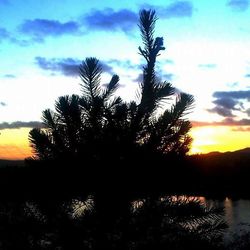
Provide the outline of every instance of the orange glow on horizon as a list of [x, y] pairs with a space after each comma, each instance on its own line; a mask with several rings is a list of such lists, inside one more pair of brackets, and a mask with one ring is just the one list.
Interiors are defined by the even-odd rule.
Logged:
[[[248, 128], [237, 130], [237, 127], [227, 126], [204, 126], [200, 127], [196, 127], [192, 128], [190, 134], [193, 138], [192, 147], [189, 154], [206, 153], [216, 151], [222, 152], [239, 150], [250, 146], [250, 131], [245, 131], [250, 128]], [[21, 128], [19, 129], [5, 129], [0, 131], [0, 159], [21, 160], [32, 155], [32, 150], [29, 145], [28, 138], [28, 134], [31, 128]]]
[[250, 147], [250, 131], [241, 130], [237, 127], [229, 126], [204, 126], [202, 127], [196, 127], [192, 128], [191, 133], [190, 133], [193, 139], [192, 147], [190, 153], [190, 154], [203, 153], [208, 153], [214, 151], [225, 152], [229, 151], [233, 151], [245, 148]]
[[0, 136], [0, 159], [17, 160], [22, 160], [27, 157], [30, 157], [32, 154], [31, 149], [29, 145], [28, 138], [28, 134], [31, 129], [29, 128], [21, 128], [19, 129], [5, 129], [0, 131], [1, 135]]

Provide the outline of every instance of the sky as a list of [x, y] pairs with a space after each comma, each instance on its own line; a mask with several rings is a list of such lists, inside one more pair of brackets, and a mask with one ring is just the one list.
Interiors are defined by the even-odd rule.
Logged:
[[0, 143], [0, 159], [22, 159], [32, 154], [28, 139], [28, 134], [31, 128], [40, 126], [42, 110], [49, 108], [53, 110], [55, 101], [60, 96], [68, 94], [81, 94], [80, 80], [78, 76], [78, 65], [87, 57], [96, 57], [101, 61], [104, 73], [102, 79], [104, 85], [114, 73], [120, 75], [120, 87], [117, 94], [127, 101], [135, 98], [144, 62], [138, 52], [138, 47], [142, 44], [138, 27], [138, 14], [141, 9], [154, 9], [159, 19], [156, 24], [155, 35], [164, 38], [165, 49], [158, 58], [156, 69], [159, 77], [164, 81], [169, 81], [179, 90], [194, 95], [195, 107], [188, 117], [193, 125], [191, 132], [193, 139], [191, 153], [204, 153], [212, 151], [232, 151], [250, 146], [250, 0], [182, 0], [156, 0], [152, 1], [130, 0], [113, 1], [109, 0], [63, 0], [0, 0]]

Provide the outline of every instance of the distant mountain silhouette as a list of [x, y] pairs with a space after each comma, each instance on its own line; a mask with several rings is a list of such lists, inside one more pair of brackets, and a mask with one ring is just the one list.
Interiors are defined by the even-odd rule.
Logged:
[[8, 160], [0, 159], [0, 168], [3, 167], [9, 167], [20, 166], [24, 166], [25, 162], [24, 164], [24, 160]]
[[250, 176], [250, 147], [242, 149], [230, 152], [230, 151], [222, 153], [218, 152], [211, 152], [207, 154], [193, 155], [189, 157], [189, 169], [191, 169], [192, 173], [190, 173], [191, 178], [194, 179], [195, 190], [209, 192], [216, 195], [220, 193], [224, 196], [225, 195], [245, 196], [249, 197], [250, 195], [249, 189], [248, 185]]

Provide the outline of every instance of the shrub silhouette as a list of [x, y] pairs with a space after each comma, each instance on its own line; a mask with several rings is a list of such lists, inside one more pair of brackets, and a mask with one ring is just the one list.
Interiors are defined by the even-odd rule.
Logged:
[[[141, 10], [140, 15], [140, 21], [139, 26], [144, 47], [139, 47], [139, 54], [147, 61], [143, 69], [143, 78], [140, 84], [136, 100], [127, 103], [114, 94], [119, 86], [119, 77], [115, 74], [106, 86], [101, 85], [101, 78], [102, 70], [100, 62], [95, 58], [87, 58], [80, 66], [79, 71], [82, 82], [82, 92], [80, 96], [76, 95], [59, 97], [55, 104], [55, 111], [47, 109], [43, 113], [42, 118], [45, 126], [44, 130], [35, 128], [30, 131], [29, 139], [35, 154], [29, 163], [40, 165], [41, 176], [47, 179], [47, 189], [52, 192], [52, 185], [56, 186], [55, 197], [61, 197], [62, 201], [50, 199], [48, 203], [44, 199], [36, 200], [37, 207], [54, 222], [58, 215], [58, 206], [62, 206], [69, 197], [73, 198], [77, 195], [93, 195], [94, 204], [90, 213], [76, 224], [62, 215], [58, 224], [68, 232], [69, 241], [64, 244], [65, 249], [70, 249], [70, 242], [74, 241], [76, 249], [83, 247], [87, 249], [145, 249], [149, 246], [155, 249], [161, 249], [172, 246], [165, 237], [171, 237], [161, 231], [167, 227], [173, 229], [172, 235], [176, 233], [181, 229], [185, 237], [177, 237], [179, 240], [196, 236], [203, 240], [200, 233], [210, 229], [219, 231], [222, 227], [220, 211], [213, 219], [218, 222], [215, 226], [210, 219], [216, 210], [206, 211], [198, 204], [192, 209], [180, 202], [186, 210], [196, 213], [199, 222], [204, 221], [199, 226], [193, 230], [167, 223], [165, 219], [166, 211], [171, 211], [169, 203], [159, 202], [163, 190], [154, 191], [154, 186], [159, 182], [165, 186], [162, 169], [167, 163], [176, 167], [174, 159], [183, 157], [189, 150], [191, 139], [188, 134], [192, 124], [184, 117], [192, 108], [194, 100], [190, 94], [180, 93], [169, 83], [160, 81], [155, 71], [156, 60], [160, 52], [164, 50], [163, 38], [159, 37], [154, 38], [155, 23], [157, 19], [154, 11]], [[144, 200], [142, 208], [135, 213], [132, 212], [131, 202], [140, 198]], [[76, 227], [86, 233], [81, 239], [77, 232]], [[135, 228], [144, 228], [143, 236]], [[134, 235], [129, 234], [134, 224], [135, 230]], [[183, 209], [180, 215], [173, 218], [180, 218], [184, 216]], [[152, 168], [161, 165], [161, 170]], [[48, 181], [52, 174], [52, 184]], [[143, 241], [148, 242], [148, 246], [144, 245]], [[170, 171], [167, 178], [171, 177]]]
[[[173, 154], [184, 155], [189, 149], [191, 139], [187, 134], [191, 127], [190, 122], [184, 118], [192, 106], [194, 101], [191, 95], [177, 92], [170, 83], [160, 81], [155, 72], [155, 64], [160, 51], [164, 50], [162, 37], [154, 38], [154, 32], [156, 16], [154, 11], [140, 11], [140, 29], [144, 48], [139, 47], [139, 51], [146, 61], [143, 71], [143, 77], [136, 100], [126, 104], [120, 97], [114, 97], [115, 92], [119, 86], [119, 77], [115, 74], [105, 88], [101, 84], [101, 76], [102, 70], [101, 65], [96, 58], [87, 58], [80, 67], [80, 76], [82, 80], [82, 96], [75, 95], [59, 97], [55, 105], [55, 111], [45, 110], [42, 117], [46, 129], [34, 129], [30, 131], [29, 139], [34, 150], [35, 159], [45, 160], [67, 158], [75, 158], [95, 160], [116, 159], [125, 159], [133, 153], [138, 152], [153, 154]], [[171, 99], [176, 102], [168, 110], [164, 104]]]

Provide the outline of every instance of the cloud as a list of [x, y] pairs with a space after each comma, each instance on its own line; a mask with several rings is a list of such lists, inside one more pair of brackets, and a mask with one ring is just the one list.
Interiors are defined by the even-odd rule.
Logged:
[[248, 108], [245, 112], [250, 118], [250, 108]]
[[109, 73], [109, 74], [113, 75], [114, 73], [114, 72], [113, 68], [106, 63], [104, 62], [100, 62], [103, 72]]
[[1, 101], [0, 104], [0, 106], [7, 106], [7, 104], [5, 102]]
[[227, 86], [231, 88], [233, 88], [238, 87], [239, 83], [238, 82], [235, 82], [231, 83], [227, 83]]
[[161, 18], [167, 18], [165, 19], [174, 18], [190, 17], [193, 15], [193, 11], [194, 9], [192, 3], [189, 1], [174, 1], [174, 2], [166, 6], [158, 6], [146, 4], [141, 6], [141, 8], [152, 9], [156, 10], [157, 15]]
[[[174, 74], [170, 73], [171, 74], [159, 74], [159, 78], [157, 78], [161, 81], [167, 81], [167, 82], [172, 80], [174, 78]], [[141, 83], [143, 80], [143, 74], [141, 73], [139, 73], [137, 77], [132, 80], [133, 82], [137, 83]]]
[[10, 38], [10, 34], [5, 28], [1, 27], [0, 28], [0, 42], [6, 39], [9, 39]]
[[81, 63], [81, 61], [76, 59], [70, 58], [57, 58], [47, 59], [44, 57], [35, 57], [35, 60], [37, 64], [41, 69], [53, 72], [57, 72], [63, 75], [68, 76], [74, 77], [79, 75], [79, 66]]
[[226, 118], [219, 122], [209, 122], [195, 121], [191, 121], [193, 127], [211, 126], [250, 126], [250, 119], [244, 119], [236, 120], [232, 118]]
[[11, 78], [15, 78], [17, 77], [13, 74], [7, 74], [3, 75], [4, 78], [8, 78], [13, 79]]
[[199, 64], [198, 67], [206, 69], [211, 69], [216, 68], [217, 65], [215, 64], [210, 63], [208, 64]]
[[129, 31], [136, 27], [138, 22], [138, 17], [137, 13], [127, 9], [123, 9], [116, 11], [111, 8], [107, 8], [103, 10], [98, 10], [94, 9], [82, 19], [85, 25], [90, 29], [101, 30], [112, 31], [123, 30], [124, 32]]
[[218, 98], [228, 98], [241, 99], [245, 99], [250, 100], [250, 90], [242, 90], [244, 91], [240, 90], [242, 91], [218, 91], [213, 93], [213, 97]]
[[[78, 59], [68, 58], [57, 58], [47, 59], [44, 57], [35, 57], [35, 61], [36, 63], [41, 69], [49, 71], [53, 73], [59, 73], [65, 76], [71, 77], [75, 77], [79, 76], [79, 67], [82, 62], [82, 61]], [[108, 65], [105, 63], [101, 63], [102, 68], [104, 72], [108, 73], [113, 74], [113, 68]]]
[[44, 126], [41, 122], [35, 121], [24, 122], [22, 121], [17, 121], [10, 123], [6, 122], [0, 123], [0, 130], [7, 129], [11, 129], [28, 128], [43, 128]]
[[137, 69], [141, 70], [143, 67], [143, 65], [141, 64], [135, 64], [133, 63], [129, 60], [121, 60], [115, 59], [111, 59], [107, 61], [107, 64], [112, 64], [122, 68], [128, 69], [139, 70]]
[[26, 35], [28, 35], [32, 37], [34, 41], [39, 42], [43, 42], [44, 38], [44, 37], [53, 36], [60, 36], [68, 34], [72, 35], [79, 34], [80, 32], [80, 26], [77, 22], [73, 21], [64, 22], [64, 23], [57, 20], [39, 19], [35, 19], [31, 20], [26, 20], [20, 25], [19, 30], [21, 32]]
[[8, 41], [8, 42], [22, 46], [27, 46], [31, 44], [31, 41], [30, 41], [23, 39], [18, 39], [12, 34], [4, 28], [2, 27], [0, 27], [0, 42], [4, 41]]
[[229, 6], [232, 10], [239, 11], [244, 11], [248, 9], [249, 5], [249, 0], [230, 0], [227, 2], [227, 6]]
[[206, 110], [212, 113], [215, 113], [221, 116], [226, 117], [235, 117], [230, 109], [220, 106], [215, 106], [215, 107], [211, 109], [208, 109]]
[[213, 109], [208, 109], [206, 110], [212, 113], [216, 113], [221, 116], [226, 117], [235, 117], [235, 116], [232, 111], [239, 111], [248, 115], [248, 111], [244, 109], [243, 101], [246, 100], [250, 101], [250, 91], [246, 90], [247, 91], [218, 91], [213, 93], [213, 97], [217, 98], [212, 102], [216, 105]]
[[236, 107], [236, 106], [238, 103], [239, 102], [234, 99], [229, 97], [230, 98], [226, 97], [222, 97], [222, 98], [217, 99], [212, 102], [217, 105], [225, 108], [235, 110], [239, 110]]
[[193, 12], [193, 6], [191, 2], [187, 1], [177, 1], [175, 2], [174, 2], [165, 8], [163, 8], [161, 13], [167, 18], [176, 17], [188, 17], [192, 16]]

